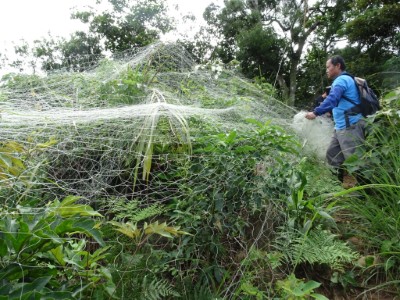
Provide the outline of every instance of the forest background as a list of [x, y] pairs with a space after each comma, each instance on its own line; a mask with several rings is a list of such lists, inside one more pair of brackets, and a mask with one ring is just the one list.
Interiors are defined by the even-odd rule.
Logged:
[[[144, 118], [139, 114], [124, 124], [125, 115], [114, 123], [102, 123], [97, 119], [90, 125], [59, 125], [56, 138], [50, 135], [51, 127], [25, 131], [3, 121], [13, 119], [3, 112], [0, 163], [1, 200], [0, 241], [0, 299], [112, 299], [338, 299], [342, 298], [395, 299], [400, 293], [399, 181], [400, 155], [399, 151], [400, 5], [399, 1], [300, 1], [226, 0], [221, 6], [210, 4], [203, 15], [207, 25], [191, 36], [180, 35], [175, 44], [160, 47], [157, 42], [167, 33], [173, 34], [176, 22], [167, 14], [166, 2], [161, 0], [108, 0], [109, 10], [97, 11], [94, 7], [74, 12], [72, 17], [88, 25], [88, 31], [77, 31], [67, 38], [47, 38], [17, 45], [12, 58], [0, 53], [1, 67], [15, 69], [2, 77], [0, 99], [6, 110], [12, 107], [25, 108], [38, 99], [32, 107], [40, 112], [57, 105], [66, 108], [120, 108], [126, 105], [140, 105], [150, 91], [150, 104], [159, 103], [168, 113], [153, 110]], [[325, 73], [325, 60], [332, 54], [342, 54], [351, 73], [365, 79], [381, 98], [382, 110], [369, 120], [365, 153], [346, 162], [348, 168], [359, 175], [360, 185], [345, 191], [322, 162], [308, 153], [291, 129], [279, 119], [290, 118], [295, 111], [311, 108], [314, 99], [328, 84]], [[166, 101], [176, 99], [208, 109], [232, 109], [231, 105], [245, 104], [243, 112], [221, 117], [222, 122], [205, 121], [195, 114], [186, 120], [176, 106], [168, 106]], [[263, 121], [239, 117], [250, 109]], [[117, 60], [129, 61], [129, 66], [118, 72]], [[108, 169], [101, 174], [96, 172], [103, 167]]]

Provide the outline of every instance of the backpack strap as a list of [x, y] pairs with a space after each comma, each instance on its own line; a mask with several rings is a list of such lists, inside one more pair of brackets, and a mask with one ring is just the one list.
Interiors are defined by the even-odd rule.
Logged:
[[[342, 98], [354, 105], [354, 106], [344, 112], [346, 125], [346, 128], [350, 127], [350, 125], [349, 116], [356, 115], [362, 112], [360, 107], [361, 103], [357, 103], [353, 100], [349, 98], [346, 96], [342, 95]], [[350, 74], [346, 72], [344, 72], [339, 76], [345, 75], [350, 76], [353, 80], [355, 84], [356, 88], [359, 97], [360, 99], [360, 91], [359, 91], [357, 83], [353, 75]]]

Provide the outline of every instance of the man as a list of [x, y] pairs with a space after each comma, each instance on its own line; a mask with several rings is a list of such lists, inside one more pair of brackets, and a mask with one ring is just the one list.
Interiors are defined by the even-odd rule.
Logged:
[[345, 160], [354, 153], [356, 149], [364, 143], [364, 134], [365, 122], [362, 118], [361, 113], [349, 113], [348, 110], [355, 106], [355, 105], [343, 98], [346, 97], [358, 104], [360, 101], [358, 91], [355, 83], [352, 77], [344, 75], [346, 67], [344, 60], [341, 56], [334, 56], [326, 61], [326, 67], [327, 77], [333, 80], [330, 93], [319, 106], [315, 108], [313, 112], [308, 112], [305, 117], [310, 120], [312, 120], [321, 115], [332, 110], [333, 119], [335, 124], [335, 130], [326, 154], [326, 158], [329, 164], [338, 170], [339, 177], [343, 182], [343, 187], [348, 188], [352, 187], [357, 183], [356, 179], [345, 171], [342, 166]]

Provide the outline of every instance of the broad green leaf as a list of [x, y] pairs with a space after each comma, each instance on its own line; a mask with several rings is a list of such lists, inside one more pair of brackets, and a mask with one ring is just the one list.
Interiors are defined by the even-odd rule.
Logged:
[[334, 220], [333, 217], [326, 212], [321, 210], [319, 210], [318, 213], [320, 216], [326, 219], [330, 220]]
[[86, 262], [83, 262], [83, 265], [81, 259], [78, 255], [74, 255], [73, 259], [67, 258], [65, 258], [65, 263], [71, 265], [75, 266], [79, 269], [84, 269], [86, 265]]
[[108, 245], [107, 247], [103, 247], [98, 249], [92, 254], [90, 256], [90, 264], [97, 262], [97, 261], [105, 259], [107, 255], [108, 251], [110, 248]]
[[72, 295], [73, 299], [75, 299], [79, 295], [89, 287], [93, 285], [93, 283], [91, 282], [83, 286], [79, 286], [79, 288], [78, 288], [74, 291]]
[[320, 286], [321, 284], [321, 283], [311, 280], [307, 282], [306, 282], [303, 287], [304, 292], [308, 294], [309, 293]]
[[61, 266], [65, 266], [66, 264], [65, 259], [64, 261], [64, 256], [63, 249], [62, 245], [61, 245], [56, 248], [50, 250], [50, 251], [56, 260]]
[[294, 296], [300, 297], [304, 297], [305, 293], [302, 287], [303, 285], [299, 286], [297, 286], [293, 288], [292, 292]]
[[313, 222], [313, 221], [309, 219], [310, 220], [307, 220], [303, 227], [302, 232], [303, 233], [309, 233], [307, 232], [311, 229]]
[[320, 294], [312, 293], [314, 294], [309, 295], [315, 299], [320, 300], [328, 300], [330, 299]]
[[235, 139], [237, 135], [237, 132], [235, 131], [231, 131], [227, 137], [226, 140], [227, 144], [232, 144]]
[[51, 276], [47, 276], [45, 277], [40, 277], [36, 279], [32, 282], [30, 283], [26, 283], [21, 286], [20, 289], [14, 291], [9, 295], [10, 299], [12, 299], [17, 296], [17, 299], [20, 299], [20, 295], [23, 293], [24, 294], [35, 291], [42, 291], [51, 278]]
[[91, 207], [87, 205], [74, 205], [62, 207], [60, 207], [54, 212], [56, 213], [65, 218], [66, 218], [77, 215], [82, 216], [102, 217], [102, 215]]
[[61, 203], [55, 201], [50, 207], [50, 211], [49, 216], [59, 215], [63, 217], [70, 217], [76, 215], [87, 216], [91, 216], [102, 217], [102, 215], [93, 209], [91, 206], [83, 204], [74, 204], [82, 197], [74, 196], [68, 196], [63, 199]]
[[81, 219], [69, 218], [71, 219], [64, 220], [55, 228], [55, 232], [59, 235], [67, 234], [84, 233], [94, 238], [101, 246], [106, 246], [101, 236], [101, 234], [98, 230], [94, 228], [96, 224], [92, 219]]
[[82, 198], [78, 196], [68, 195], [70, 196], [65, 197], [61, 202], [59, 206], [62, 207], [67, 207], [72, 205], [77, 201]]
[[[64, 243], [64, 239], [54, 232], [54, 229], [49, 226], [51, 225], [47, 222], [51, 222], [54, 221], [50, 218], [46, 218], [37, 223], [31, 230], [35, 237], [38, 238], [48, 241], [48, 242], [56, 245]], [[33, 244], [30, 248], [35, 249], [34, 245]]]
[[21, 220], [22, 221], [13, 220], [15, 219], [6, 218], [5, 223], [5, 227], [4, 238], [9, 248], [12, 248], [15, 252], [19, 253], [21, 249], [26, 240], [30, 238], [32, 235], [27, 224]]
[[366, 267], [370, 267], [374, 265], [375, 261], [375, 257], [373, 256], [368, 256], [366, 257], [365, 258], [365, 265]]
[[8, 281], [17, 280], [26, 276], [26, 274], [28, 270], [28, 268], [24, 269], [21, 269], [21, 267], [19, 264], [15, 263], [11, 263], [0, 269], [0, 280], [7, 279]]

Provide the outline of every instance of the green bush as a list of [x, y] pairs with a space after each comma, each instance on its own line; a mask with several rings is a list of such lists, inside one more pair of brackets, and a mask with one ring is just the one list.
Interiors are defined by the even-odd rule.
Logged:
[[95, 218], [102, 216], [89, 206], [75, 203], [80, 199], [76, 197], [68, 196], [60, 202], [56, 200], [48, 204], [44, 207], [34, 208], [34, 202], [27, 205], [19, 205], [14, 209], [2, 208], [0, 212], [0, 255], [1, 259], [0, 278], [2, 285], [0, 289], [0, 297], [9, 299], [68, 298], [97, 297], [103, 295], [112, 296], [115, 289], [110, 272], [102, 263], [105, 258], [108, 247], [106, 248]]

